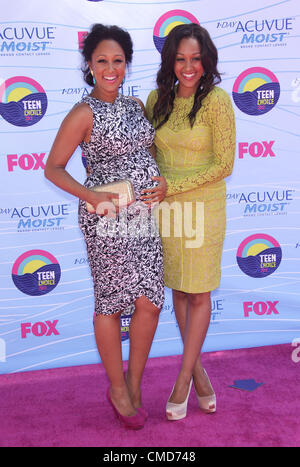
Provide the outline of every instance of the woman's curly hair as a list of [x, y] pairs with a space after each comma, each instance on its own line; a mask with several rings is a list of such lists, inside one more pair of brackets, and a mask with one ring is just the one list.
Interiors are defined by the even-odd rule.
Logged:
[[193, 106], [188, 116], [192, 128], [195, 121], [196, 115], [202, 104], [202, 100], [205, 98], [215, 85], [221, 82], [221, 76], [217, 69], [218, 53], [216, 48], [207, 30], [199, 25], [194, 23], [188, 24], [178, 25], [171, 30], [166, 39], [161, 54], [161, 64], [157, 76], [158, 98], [153, 110], [153, 118], [157, 124], [156, 128], [160, 127], [167, 122], [172, 111], [175, 97], [175, 86], [177, 79], [174, 70], [176, 55], [180, 41], [185, 38], [193, 38], [197, 39], [200, 46], [201, 56], [201, 60], [204, 71], [195, 94]]
[[108, 26], [100, 24], [94, 24], [91, 29], [91, 30], [84, 40], [82, 52], [84, 63], [82, 70], [85, 82], [89, 85], [93, 87], [93, 80], [88, 63], [91, 59], [92, 55], [94, 51], [98, 45], [102, 40], [113, 40], [117, 42], [123, 50], [125, 56], [125, 60], [127, 65], [132, 62], [133, 46], [132, 40], [129, 33], [117, 26]]

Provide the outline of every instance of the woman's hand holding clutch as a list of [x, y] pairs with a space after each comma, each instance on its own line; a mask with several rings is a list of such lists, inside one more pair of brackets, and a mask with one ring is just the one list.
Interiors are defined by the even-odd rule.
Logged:
[[135, 201], [135, 195], [132, 183], [128, 180], [118, 180], [118, 181], [97, 185], [90, 189], [90, 199], [87, 203], [87, 210], [91, 213], [95, 213], [101, 216], [106, 216], [116, 218], [116, 215], [122, 207], [126, 207], [130, 204]]
[[87, 203], [87, 208], [90, 214], [97, 214], [101, 216], [106, 216], [115, 218], [117, 213], [119, 210], [118, 204], [119, 198], [119, 193], [103, 192], [98, 192], [90, 190], [91, 194], [88, 202]]

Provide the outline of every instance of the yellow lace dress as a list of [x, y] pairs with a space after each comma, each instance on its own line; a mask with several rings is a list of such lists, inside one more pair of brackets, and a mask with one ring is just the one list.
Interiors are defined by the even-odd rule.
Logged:
[[[165, 285], [170, 288], [190, 293], [201, 293], [214, 290], [219, 286], [221, 274], [221, 260], [226, 223], [226, 187], [224, 178], [231, 174], [234, 161], [236, 136], [235, 135], [235, 119], [230, 97], [223, 89], [216, 87], [203, 99], [201, 108], [197, 113], [193, 129], [187, 116], [192, 108], [194, 95], [189, 98], [175, 97], [173, 110], [167, 123], [156, 131], [155, 143], [157, 155], [157, 162], [162, 175], [166, 178], [168, 185], [167, 198], [160, 204], [159, 221], [164, 254]], [[148, 119], [153, 123], [153, 108], [157, 98], [157, 91], [153, 90], [149, 95], [146, 105]]]

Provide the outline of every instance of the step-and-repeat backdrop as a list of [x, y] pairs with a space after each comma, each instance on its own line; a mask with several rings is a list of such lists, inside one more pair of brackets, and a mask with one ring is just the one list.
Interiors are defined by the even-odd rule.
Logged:
[[[62, 192], [44, 178], [45, 163], [60, 123], [72, 106], [90, 91], [82, 79], [80, 47], [83, 37], [93, 23], [116, 24], [130, 31], [134, 44], [134, 61], [119, 92], [146, 100], [149, 92], [154, 88], [163, 40], [173, 26], [181, 23], [198, 22], [209, 31], [219, 51], [219, 66], [223, 79], [221, 85], [231, 96], [237, 123], [237, 146], [234, 172], [227, 180], [227, 231], [222, 262], [222, 278], [220, 288], [212, 293], [212, 319], [203, 351], [211, 351], [286, 343], [296, 345], [300, 337], [299, 302], [300, 267], [299, 136], [300, 96], [299, 25], [300, 5], [298, 0], [255, 0], [250, 2], [209, 0], [151, 1], [97, 0], [53, 0], [49, 2], [15, 0], [7, 3], [1, 13], [0, 38], [0, 239], [1, 289], [0, 308], [0, 372], [5, 373], [100, 362], [93, 333], [93, 291], [85, 246], [77, 222], [77, 199]], [[182, 347], [172, 305], [171, 291], [167, 289], [165, 302], [150, 357], [180, 354]], [[78, 148], [69, 164], [70, 173], [81, 182], [85, 179], [84, 161]], [[121, 324], [123, 359], [128, 359], [128, 328], [131, 316], [125, 316]]]

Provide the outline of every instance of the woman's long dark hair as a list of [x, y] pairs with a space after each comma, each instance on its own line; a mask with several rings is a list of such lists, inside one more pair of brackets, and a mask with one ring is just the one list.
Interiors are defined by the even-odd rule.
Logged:
[[216, 48], [207, 30], [199, 25], [194, 23], [179, 25], [173, 28], [168, 35], [165, 41], [161, 54], [161, 64], [157, 76], [158, 98], [153, 111], [153, 117], [157, 125], [157, 129], [167, 122], [172, 111], [175, 97], [175, 86], [177, 78], [174, 72], [174, 68], [176, 56], [180, 41], [185, 38], [194, 38], [198, 40], [200, 47], [202, 64], [204, 71], [195, 94], [193, 106], [188, 116], [192, 128], [195, 121], [196, 115], [202, 104], [202, 100], [205, 98], [215, 85], [221, 82], [221, 76], [217, 69], [218, 53]]

